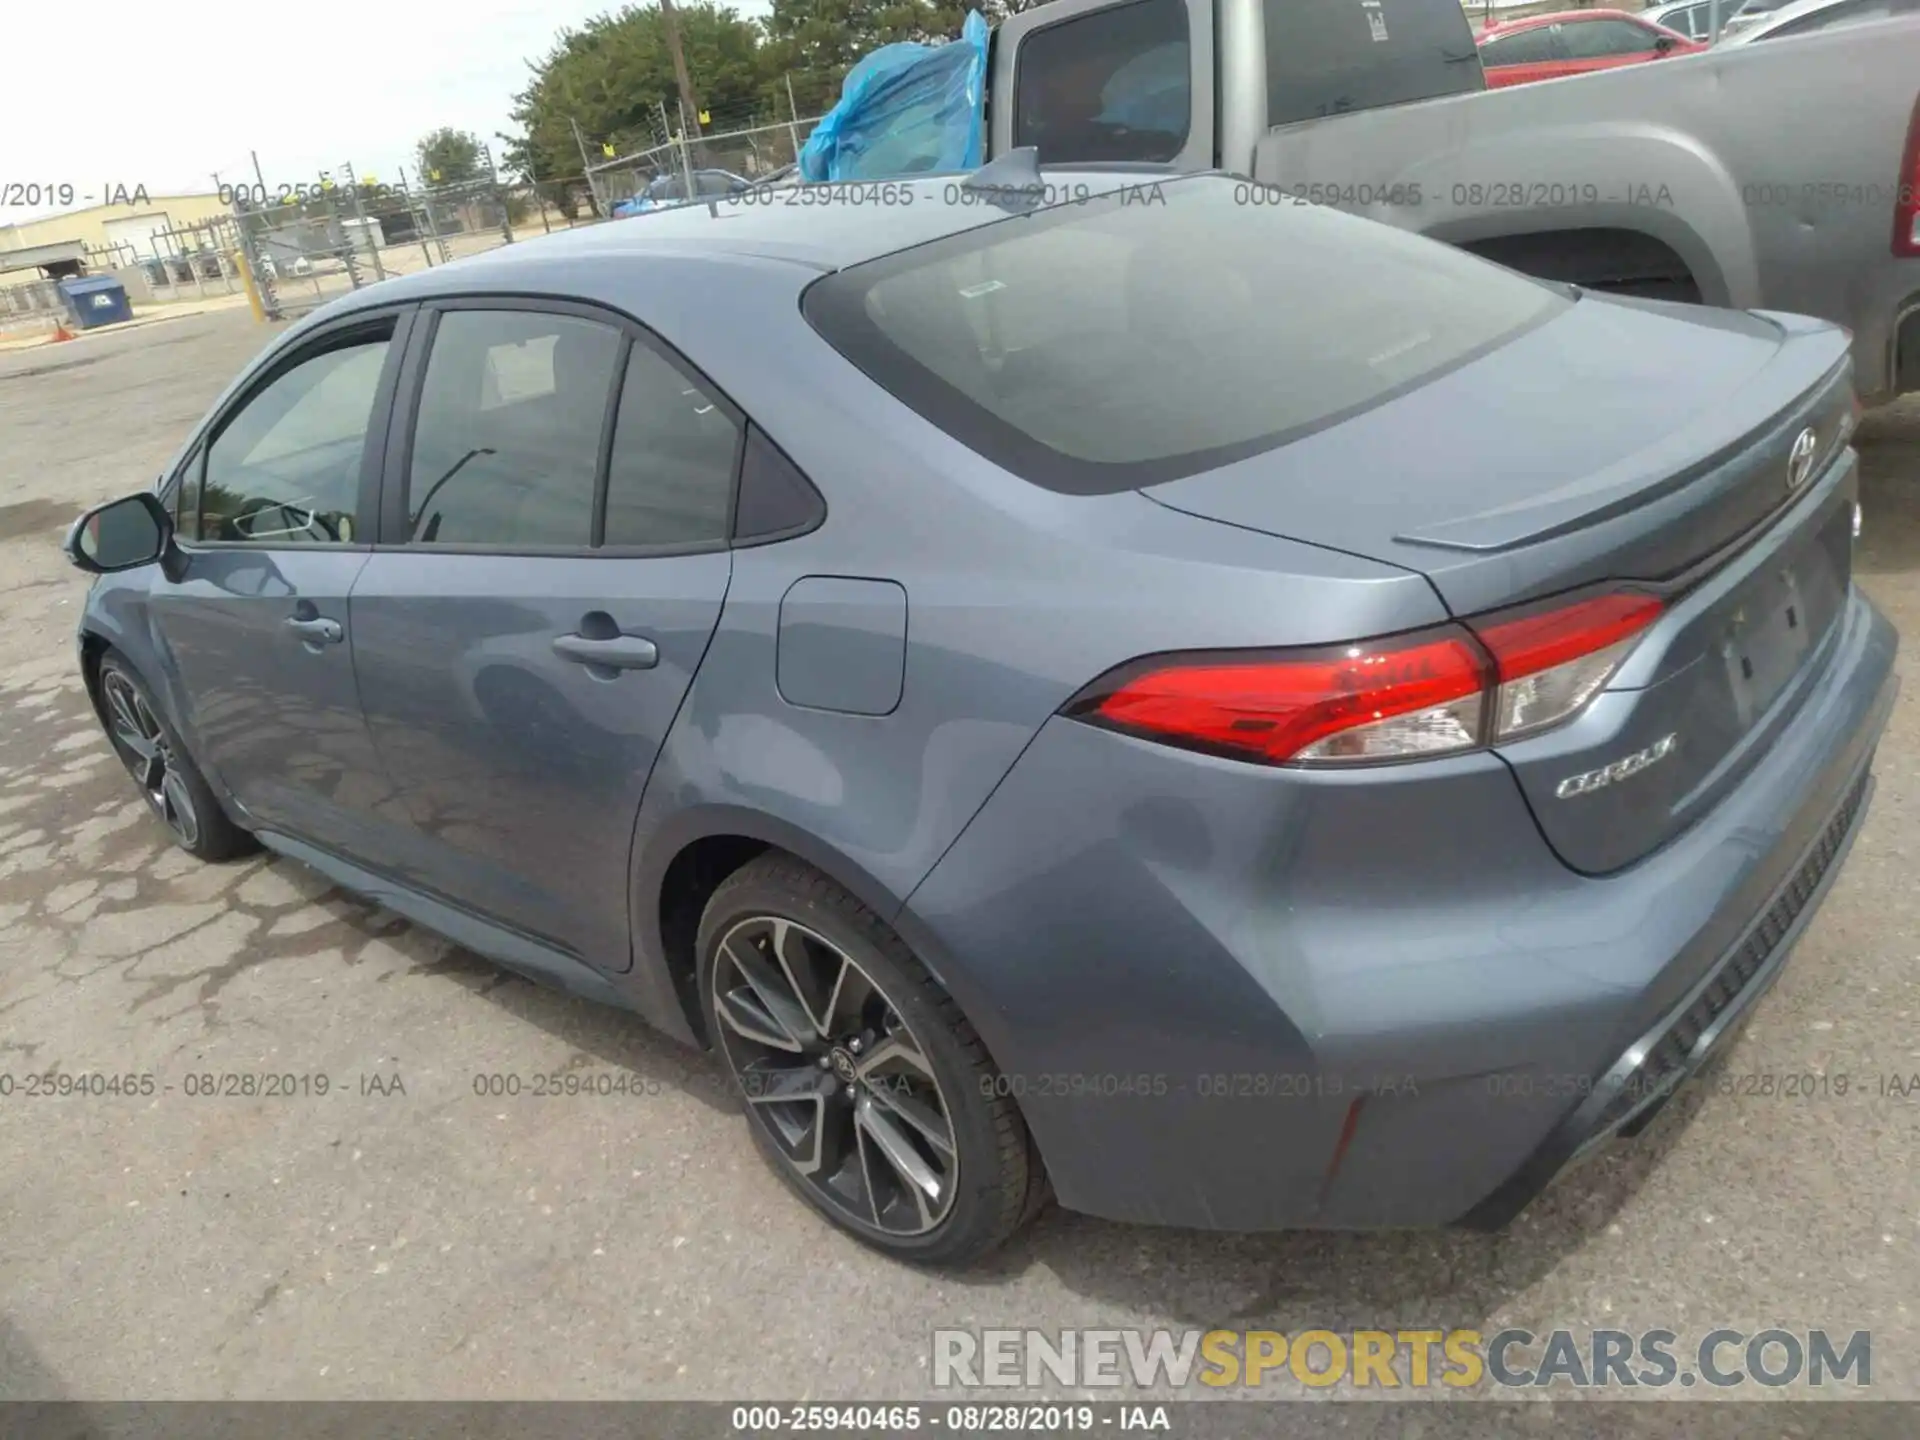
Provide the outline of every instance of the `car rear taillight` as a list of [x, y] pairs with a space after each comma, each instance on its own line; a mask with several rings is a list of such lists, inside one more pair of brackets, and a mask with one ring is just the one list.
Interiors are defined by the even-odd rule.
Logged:
[[1612, 592], [1569, 603], [1502, 613], [1457, 625], [1310, 651], [1214, 651], [1144, 657], [1110, 671], [1067, 702], [1063, 714], [1118, 732], [1198, 751], [1266, 764], [1331, 765], [1413, 759], [1460, 752], [1529, 734], [1570, 719], [1598, 693], [1662, 608], [1657, 597], [1631, 592]]
[[1466, 633], [1450, 625], [1434, 631], [1313, 651], [1218, 652], [1148, 657], [1108, 673], [1069, 703], [1066, 713], [1118, 731], [1204, 751], [1270, 763], [1310, 763], [1403, 758], [1469, 748], [1479, 743], [1490, 670], [1485, 656]]
[[1898, 258], [1920, 258], [1920, 96], [1917, 96], [1908, 127], [1900, 170], [1896, 183], [1896, 201], [1891, 251]]
[[1492, 738], [1495, 743], [1535, 732], [1571, 718], [1600, 691], [1663, 607], [1655, 596], [1625, 591], [1603, 594], [1569, 604], [1471, 622], [1475, 633], [1493, 656], [1499, 683], [1493, 710]]

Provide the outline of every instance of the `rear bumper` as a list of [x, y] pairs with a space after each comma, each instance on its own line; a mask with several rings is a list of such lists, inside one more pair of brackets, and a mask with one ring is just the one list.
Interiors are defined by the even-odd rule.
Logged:
[[1893, 627], [1854, 591], [1822, 674], [1762, 762], [1710, 814], [1648, 860], [1598, 879], [1571, 872], [1545, 848], [1509, 772], [1486, 754], [1361, 773], [1271, 771], [1176, 752], [1057, 719], [1050, 722], [898, 919], [968, 1011], [1023, 1108], [1063, 1205], [1114, 1219], [1223, 1229], [1503, 1223], [1586, 1147], [1642, 1124], [1768, 986], [1834, 877], [1866, 810], [1868, 766], [1895, 694]]
[[1624, 1052], [1511, 1178], [1464, 1216], [1461, 1223], [1479, 1229], [1500, 1229], [1566, 1170], [1614, 1138], [1636, 1136], [1737, 1031], [1756, 1002], [1770, 988], [1831, 885], [1864, 820], [1875, 783], [1870, 772], [1863, 768], [1847, 789], [1839, 807], [1735, 948], [1722, 957], [1692, 989]]

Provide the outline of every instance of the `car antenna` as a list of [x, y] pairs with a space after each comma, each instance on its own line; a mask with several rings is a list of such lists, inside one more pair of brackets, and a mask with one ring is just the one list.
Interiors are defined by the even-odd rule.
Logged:
[[1039, 205], [1045, 193], [1037, 146], [1025, 146], [1011, 150], [975, 170], [962, 184], [962, 189], [983, 193], [995, 206], [1015, 212], [1033, 209]]

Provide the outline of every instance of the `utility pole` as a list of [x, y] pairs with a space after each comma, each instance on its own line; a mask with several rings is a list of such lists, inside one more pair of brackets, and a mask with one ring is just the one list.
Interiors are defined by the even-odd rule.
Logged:
[[700, 108], [692, 83], [682, 46], [676, 11], [672, 0], [659, 0], [665, 38], [673, 61], [678, 91], [686, 122], [694, 127], [690, 133], [697, 136], [701, 133], [698, 128]]
[[797, 126], [797, 109], [791, 79], [791, 71], [784, 75], [786, 91], [789, 99], [790, 115], [789, 126], [795, 160], [797, 163], [802, 145]]
[[687, 118], [683, 107], [681, 117], [682, 121], [679, 139], [685, 193], [684, 198], [690, 202], [697, 198], [690, 159], [690, 148], [687, 138]]
[[[539, 182], [533, 157], [531, 133], [529, 134], [522, 157], [527, 179], [533, 190], [534, 203], [539, 209], [545, 233], [551, 234], [551, 226], [546, 211], [546, 201], [539, 189]], [[496, 137], [506, 144], [512, 145], [512, 138], [501, 132], [496, 132]]]
[[249, 151], [259, 189], [260, 203], [264, 206], [267, 202], [267, 191], [256, 151]]
[[372, 259], [377, 280], [387, 279], [380, 251], [380, 240], [385, 238], [377, 220], [369, 222], [362, 203], [357, 175], [349, 161], [342, 166], [347, 177], [350, 202], [353, 216], [357, 223], [356, 228], [366, 243]]
[[596, 217], [601, 216], [603, 212], [598, 188], [583, 136], [575, 118], [569, 115], [569, 120], [583, 164], [584, 177], [589, 186], [590, 193]]
[[431, 268], [434, 263], [432, 253], [428, 246], [428, 238], [435, 228], [431, 213], [430, 201], [425, 201], [424, 216], [421, 205], [416, 205], [415, 199], [406, 179], [404, 166], [398, 166], [397, 170], [400, 186], [407, 203], [409, 215], [413, 218], [417, 235], [427, 267]]
[[508, 198], [501, 187], [498, 172], [492, 157], [490, 147], [482, 143], [480, 153], [486, 164], [489, 177], [490, 197], [500, 208], [500, 227], [505, 244], [514, 244], [514, 238], [508, 204]]

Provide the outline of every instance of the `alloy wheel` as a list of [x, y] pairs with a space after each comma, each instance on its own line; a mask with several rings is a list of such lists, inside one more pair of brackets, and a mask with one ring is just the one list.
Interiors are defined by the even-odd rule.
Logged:
[[778, 916], [758, 916], [735, 923], [719, 940], [712, 992], [722, 1050], [755, 1122], [791, 1170], [832, 1208], [859, 1224], [901, 1238], [927, 1234], [945, 1219], [953, 1204], [958, 1166], [952, 1115], [926, 1053], [887, 994], [850, 956], [816, 932]]
[[101, 679], [102, 690], [108, 713], [108, 729], [114, 745], [150, 805], [185, 846], [192, 848], [199, 840], [200, 824], [193, 798], [167, 736], [136, 686], [117, 670], [108, 669]]

